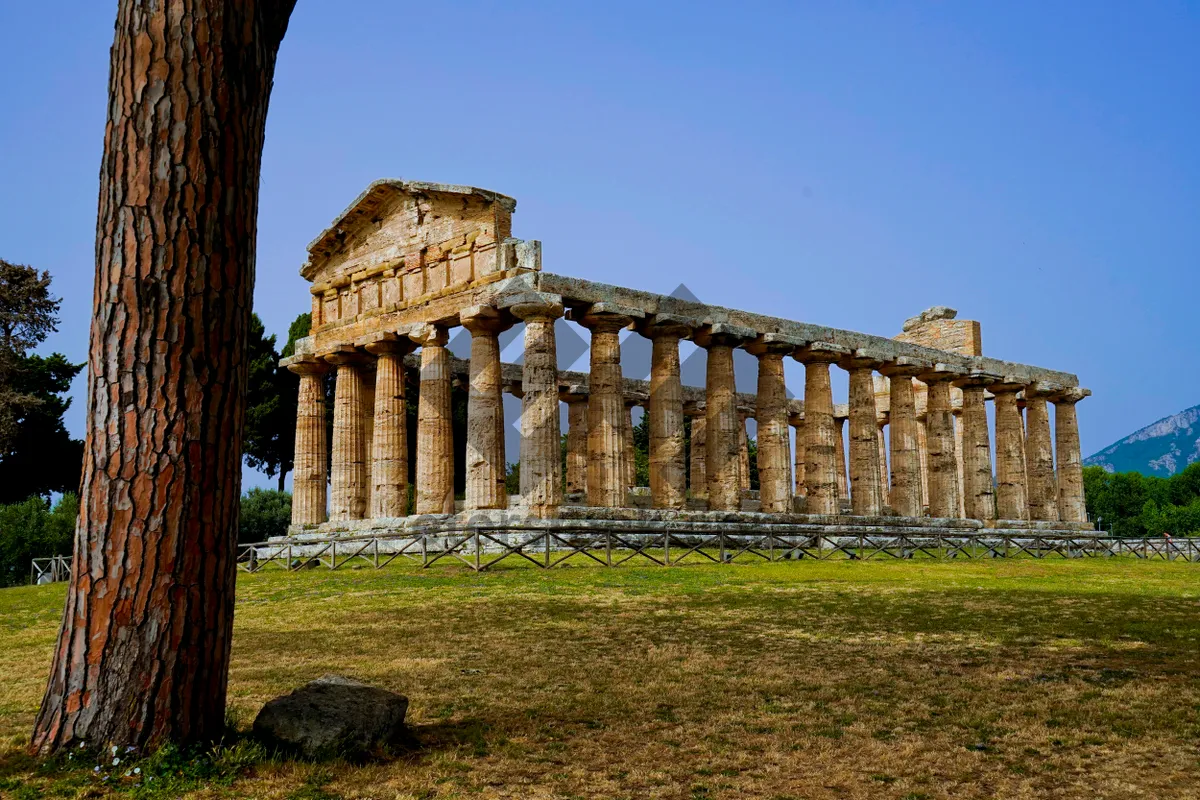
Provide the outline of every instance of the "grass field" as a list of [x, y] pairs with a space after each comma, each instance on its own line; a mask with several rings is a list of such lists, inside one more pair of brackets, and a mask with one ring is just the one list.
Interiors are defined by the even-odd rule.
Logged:
[[794, 562], [672, 568], [503, 569], [479, 575], [452, 566], [240, 576], [229, 702], [244, 729], [265, 701], [327, 671], [352, 675], [411, 697], [410, 718], [424, 749], [398, 760], [364, 766], [287, 762], [242, 745], [218, 755], [210, 771], [152, 787], [113, 786], [70, 764], [40, 768], [20, 753], [40, 698], [64, 594], [62, 585], [0, 590], [0, 796], [100, 796], [119, 790], [150, 796], [329, 798], [569, 797], [776, 798], [1200, 797], [1200, 565], [1121, 560], [920, 562]]

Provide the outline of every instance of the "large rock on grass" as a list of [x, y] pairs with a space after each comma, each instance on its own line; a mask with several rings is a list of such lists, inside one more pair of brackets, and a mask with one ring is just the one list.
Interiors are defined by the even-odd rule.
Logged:
[[267, 744], [312, 759], [339, 757], [358, 759], [412, 746], [412, 737], [403, 725], [409, 701], [404, 696], [338, 675], [325, 675], [304, 685], [288, 695], [271, 700], [261, 710], [253, 725], [254, 734]]

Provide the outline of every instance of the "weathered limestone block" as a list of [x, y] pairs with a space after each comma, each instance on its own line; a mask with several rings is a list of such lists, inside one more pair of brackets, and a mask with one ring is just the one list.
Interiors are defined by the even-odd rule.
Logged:
[[806, 463], [805, 468], [805, 483], [808, 513], [835, 515], [839, 512], [838, 454], [841, 450], [839, 432], [834, 419], [829, 367], [848, 354], [847, 349], [833, 344], [817, 342], [797, 349], [793, 356], [805, 366], [804, 426]]
[[605, 303], [596, 303], [576, 321], [591, 331], [588, 418], [588, 458], [587, 481], [589, 506], [618, 507], [626, 504], [623, 467], [624, 457], [624, 431], [627, 415], [623, 400], [623, 386], [621, 369], [619, 332], [631, 324], [635, 315], [640, 318], [644, 313]]
[[408, 501], [408, 443], [405, 401], [403, 356], [415, 348], [415, 343], [406, 338], [392, 336], [379, 338], [365, 344], [366, 350], [376, 356], [376, 363], [370, 479], [371, 483], [370, 518], [406, 516]]
[[917, 421], [912, 377], [932, 366], [910, 359], [902, 357], [880, 367], [880, 372], [889, 378], [891, 479], [889, 502], [896, 514], [905, 517], [919, 517], [923, 515], [922, 478], [923, 465], [920, 426]]
[[529, 293], [505, 300], [504, 305], [518, 318], [525, 322], [525, 343], [521, 429], [521, 489], [526, 508], [533, 517], [552, 518], [562, 503], [562, 477], [560, 469], [560, 424], [555, 320], [563, 315], [562, 298], [556, 295]]
[[706, 463], [709, 509], [721, 511], [739, 510], [741, 501], [740, 464], [740, 438], [744, 440], [745, 428], [741, 425], [737, 407], [733, 357], [733, 348], [756, 336], [752, 330], [722, 324], [707, 327], [695, 335], [696, 344], [707, 350], [706, 390]]
[[976, 373], [955, 382], [963, 391], [962, 430], [962, 487], [964, 514], [966, 518], [988, 521], [996, 519], [996, 503], [985, 396], [985, 388], [997, 382], [1000, 377]]
[[957, 311], [943, 306], [935, 306], [924, 311], [916, 317], [908, 319], [903, 326], [903, 332], [894, 338], [898, 341], [907, 342], [967, 356], [982, 356], [982, 351], [980, 322], [956, 319]]
[[758, 402], [756, 411], [757, 433], [757, 460], [761, 511], [769, 513], [790, 513], [792, 509], [793, 489], [791, 482], [791, 456], [783, 357], [793, 352], [798, 344], [796, 340], [766, 333], [748, 345], [745, 350], [758, 357]]
[[1028, 387], [1025, 392], [1026, 410], [1026, 439], [1025, 443], [1029, 512], [1031, 520], [1058, 521], [1057, 493], [1047, 400], [1054, 393], [1050, 388], [1035, 384]]
[[418, 403], [416, 494], [416, 514], [454, 514], [454, 463], [451, 395], [451, 376], [447, 349], [448, 333], [444, 326], [424, 325], [413, 329], [412, 338], [422, 346]]
[[297, 360], [286, 365], [289, 370], [299, 375], [299, 388], [293, 469], [292, 525], [319, 524], [327, 520], [327, 470], [328, 466], [324, 377], [329, 370], [325, 362], [310, 359]]
[[350, 345], [343, 350], [326, 355], [325, 359], [336, 366], [331, 481], [330, 520], [356, 520], [365, 518], [367, 507], [367, 454], [363, 423], [363, 365], [366, 359]]
[[790, 413], [788, 420], [790, 426], [795, 429], [794, 466], [793, 474], [794, 484], [794, 493], [796, 497], [804, 497], [806, 493], [805, 486], [805, 478], [806, 454], [805, 449], [804, 414]]
[[960, 516], [958, 469], [955, 444], [955, 427], [950, 394], [950, 381], [960, 376], [961, 372], [947, 365], [937, 363], [932, 370], [922, 373], [920, 378], [928, 387], [927, 424], [929, 513], [932, 517], [947, 518]]
[[857, 516], [878, 516], [882, 509], [877, 418], [878, 414], [874, 393], [873, 370], [883, 362], [862, 350], [842, 358], [838, 364], [849, 373], [850, 472], [852, 513]]
[[1055, 407], [1055, 434], [1058, 468], [1057, 479], [1059, 519], [1064, 522], [1082, 523], [1087, 522], [1082, 470], [1082, 461], [1075, 404], [1091, 394], [1090, 390], [1077, 388], [1059, 392], [1052, 397]]
[[679, 340], [688, 337], [699, 324], [694, 320], [663, 314], [655, 317], [652, 323], [642, 329], [642, 333], [652, 339], [652, 357], [649, 402], [649, 471], [652, 505], [656, 508], [684, 508], [686, 504], [686, 478], [683, 395], [680, 373]]
[[1024, 385], [1006, 378], [1003, 382], [994, 384], [989, 388], [993, 394], [995, 407], [997, 515], [1000, 520], [1027, 520], [1029, 516], [1026, 482], [1026, 471], [1024, 441], [1024, 426], [1018, 402], [1017, 393], [1024, 390]]
[[566, 492], [573, 495], [582, 494], [586, 495], [587, 487], [587, 437], [588, 415], [588, 396], [583, 386], [568, 386], [566, 393], [560, 393], [560, 400], [568, 405], [568, 422], [566, 472]]
[[706, 428], [707, 423], [706, 414], [706, 404], [702, 402], [685, 408], [685, 412], [691, 419], [690, 458], [690, 492], [692, 498], [706, 500], [708, 496], [708, 491], [706, 461], [707, 441]]
[[506, 508], [508, 503], [505, 479], [506, 465], [502, 378], [498, 335], [511, 326], [511, 321], [496, 309], [488, 306], [471, 306], [461, 312], [459, 321], [471, 334], [471, 348], [467, 419], [465, 508], [469, 510]]

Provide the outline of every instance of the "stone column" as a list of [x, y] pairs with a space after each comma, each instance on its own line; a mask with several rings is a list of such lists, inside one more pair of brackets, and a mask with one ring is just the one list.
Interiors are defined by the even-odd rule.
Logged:
[[652, 340], [652, 358], [649, 403], [649, 472], [652, 503], [655, 508], [684, 508], [686, 503], [686, 474], [683, 411], [683, 393], [680, 375], [679, 339], [690, 336], [699, 323], [670, 315], [660, 314], [641, 331]]
[[416, 489], [416, 514], [454, 514], [454, 467], [450, 363], [447, 349], [448, 333], [445, 327], [425, 324], [415, 327], [411, 337], [422, 346], [421, 352], [418, 409]]
[[625, 410], [623, 418], [624, 426], [622, 434], [622, 467], [623, 483], [625, 491], [629, 491], [637, 484], [636, 463], [634, 439], [633, 409], [643, 405], [645, 401], [642, 397], [627, 394], [623, 399]]
[[706, 328], [696, 335], [696, 343], [707, 350], [706, 389], [706, 468], [710, 511], [739, 511], [741, 502], [740, 471], [740, 436], [744, 438], [745, 426], [739, 426], [740, 419], [737, 407], [733, 358], [733, 348], [755, 337], [757, 333], [750, 329], [719, 323]]
[[685, 412], [692, 420], [690, 444], [690, 488], [692, 497], [698, 499], [707, 499], [708, 495], [706, 463], [706, 405], [703, 401], [684, 408]]
[[764, 334], [745, 348], [758, 359], [757, 403], [756, 411], [757, 433], [757, 461], [760, 489], [761, 511], [769, 513], [791, 513], [793, 493], [790, 464], [791, 454], [783, 357], [795, 350], [796, 341], [781, 338], [774, 334]]
[[623, 445], [626, 412], [623, 400], [623, 381], [620, 362], [619, 332], [630, 325], [636, 312], [604, 303], [597, 303], [577, 320], [591, 331], [588, 418], [588, 449], [587, 482], [588, 502], [589, 506], [610, 507], [624, 506], [626, 500], [622, 465], [624, 460]]
[[293, 471], [292, 525], [322, 524], [327, 518], [327, 478], [328, 456], [326, 434], [325, 390], [323, 378], [328, 371], [326, 363], [309, 358], [299, 359], [287, 364], [289, 370], [299, 375], [299, 387]]
[[805, 467], [805, 484], [808, 514], [836, 515], [840, 512], [839, 503], [837, 458], [841, 449], [838, 445], [838, 428], [834, 420], [829, 367], [847, 353], [847, 349], [831, 344], [818, 342], [797, 349], [793, 357], [805, 364], [804, 429], [806, 462]]
[[338, 351], [326, 355], [325, 359], [336, 366], [332, 454], [330, 519], [336, 521], [356, 520], [365, 518], [367, 506], [366, 463], [367, 458], [362, 409], [363, 382], [362, 371], [364, 357], [351, 346], [345, 346]]
[[923, 463], [921, 448], [920, 426], [917, 420], [912, 377], [930, 366], [905, 357], [901, 357], [880, 367], [880, 372], [889, 378], [891, 481], [889, 501], [894, 512], [901, 517], [923, 517], [922, 479]]
[[372, 518], [405, 517], [408, 507], [408, 449], [403, 357], [416, 346], [410, 340], [390, 334], [365, 344], [365, 348], [376, 357], [376, 364], [370, 475], [371, 481], [370, 514]]
[[885, 413], [877, 417], [876, 423], [877, 427], [877, 436], [878, 456], [880, 472], [880, 496], [882, 505], [889, 506], [890, 485], [889, 474], [887, 436], [885, 429], [888, 424], [889, 414]]
[[991, 453], [985, 397], [985, 387], [994, 384], [1000, 376], [991, 376], [975, 373], [954, 383], [962, 389], [963, 399], [962, 415], [960, 419], [962, 427], [962, 492], [965, 518], [986, 521], [996, 519], [996, 505]]
[[921, 380], [927, 384], [927, 424], [929, 515], [939, 519], [957, 517], [960, 512], [957, 458], [955, 452], [955, 424], [951, 406], [950, 381], [960, 376], [961, 372], [939, 364], [932, 370], [921, 375]]
[[1059, 519], [1063, 522], [1080, 523], [1088, 522], [1083, 487], [1082, 460], [1075, 404], [1091, 394], [1090, 389], [1072, 388], [1057, 392], [1052, 398], [1055, 405], [1055, 437], [1058, 468], [1057, 479]]
[[1024, 427], [1016, 394], [1026, 387], [1012, 378], [1006, 378], [1000, 383], [993, 384], [990, 388], [994, 396], [995, 414], [997, 514], [1000, 520], [1027, 520], [1029, 516], [1026, 483], [1026, 472], [1024, 442]]
[[1025, 392], [1026, 406], [1026, 437], [1025, 444], [1029, 511], [1031, 520], [1058, 521], [1057, 494], [1055, 482], [1053, 453], [1047, 403], [1047, 398], [1053, 395], [1053, 391], [1039, 384], [1028, 386]]
[[749, 411], [738, 408], [738, 484], [740, 492], [744, 493], [751, 490], [751, 483], [748, 444], [748, 432], [746, 426], [747, 419], [752, 417]]
[[841, 502], [849, 500], [849, 487], [847, 477], [847, 463], [845, 439], [845, 429], [848, 417], [838, 413], [834, 418], [836, 429], [836, 439], [835, 443], [837, 464], [836, 463], [837, 472], [836, 476], [839, 507]]
[[555, 321], [564, 314], [561, 296], [538, 292], [530, 292], [507, 298], [503, 303], [513, 315], [525, 322], [525, 346], [522, 377], [523, 395], [522, 399], [520, 472], [521, 490], [525, 506], [531, 515], [544, 518], [554, 517], [562, 503], [561, 444]]
[[460, 311], [460, 323], [471, 333], [465, 460], [466, 481], [464, 506], [466, 510], [507, 508], [505, 439], [503, 403], [503, 384], [498, 336], [513, 323], [494, 307], [478, 305]]
[[[957, 484], [959, 488], [958, 497], [958, 517], [966, 518], [964, 496], [963, 429], [962, 416], [962, 410], [961, 406], [952, 406], [952, 414], [954, 421], [954, 427], [955, 437], [954, 442], [957, 473]], [[953, 392], [952, 392], [951, 400], [953, 404]]]
[[789, 414], [789, 425], [795, 429], [794, 466], [793, 472], [795, 497], [804, 497], [806, 493], [805, 488], [805, 468], [806, 464], [804, 418], [802, 414]]
[[851, 491], [851, 513], [856, 516], [878, 516], [882, 513], [877, 417], [878, 413], [874, 393], [873, 371], [881, 362], [860, 351], [841, 359], [840, 366], [849, 372], [850, 473]]
[[587, 442], [588, 398], [586, 386], [571, 385], [564, 393], [560, 393], [560, 400], [568, 405], [568, 423], [566, 467], [566, 492], [573, 495], [586, 494], [587, 486]]

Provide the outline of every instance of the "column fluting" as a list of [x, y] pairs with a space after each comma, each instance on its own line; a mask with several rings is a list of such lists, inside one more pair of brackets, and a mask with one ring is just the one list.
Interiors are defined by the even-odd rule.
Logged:
[[621, 370], [619, 332], [631, 324], [632, 317], [626, 314], [602, 311], [596, 312], [594, 307], [577, 321], [591, 330], [588, 417], [588, 446], [587, 483], [588, 505], [602, 507], [618, 507], [626, 504], [623, 468], [623, 443], [626, 411], [623, 400], [623, 379]]
[[1055, 434], [1057, 465], [1058, 514], [1061, 521], [1071, 523], [1087, 523], [1087, 516], [1083, 484], [1082, 463], [1076, 408], [1076, 404], [1091, 394], [1088, 389], [1073, 388], [1057, 392], [1052, 399], [1055, 405]]
[[792, 510], [793, 488], [791, 482], [791, 454], [783, 357], [795, 350], [795, 344], [790, 342], [773, 342], [766, 335], [747, 346], [746, 350], [758, 358], [757, 402], [756, 409], [757, 439], [757, 461], [761, 510], [768, 513], [786, 513]]
[[299, 382], [293, 472], [292, 525], [322, 524], [327, 518], [327, 478], [328, 460], [324, 377], [329, 369], [324, 362], [313, 360], [302, 360], [289, 363], [287, 369], [299, 375]]
[[408, 443], [403, 356], [414, 348], [416, 344], [405, 338], [389, 337], [366, 344], [366, 349], [376, 356], [376, 363], [370, 479], [371, 483], [370, 514], [371, 518], [405, 517], [408, 509]]
[[496, 309], [488, 306], [474, 306], [460, 311], [460, 323], [471, 333], [471, 347], [469, 368], [465, 471], [465, 509], [507, 509], [505, 434], [503, 404], [503, 383], [498, 334], [511, 327], [511, 320]]
[[1031, 385], [1025, 390], [1026, 410], [1026, 437], [1025, 444], [1029, 511], [1031, 520], [1058, 521], [1057, 495], [1052, 444], [1047, 400], [1054, 392], [1039, 385]]
[[555, 321], [563, 315], [562, 298], [556, 294], [530, 293], [519, 297], [507, 308], [525, 323], [525, 346], [522, 377], [521, 456], [521, 488], [524, 505], [531, 515], [544, 518], [554, 517], [562, 503], [561, 444]]
[[706, 468], [710, 511], [739, 511], [741, 502], [739, 426], [743, 439], [745, 430], [739, 423], [740, 417], [737, 409], [733, 349], [757, 334], [753, 331], [716, 324], [696, 335], [697, 344], [707, 350], [706, 385]]
[[642, 332], [652, 340], [652, 354], [649, 401], [649, 474], [652, 505], [656, 508], [684, 509], [686, 502], [686, 478], [683, 395], [680, 373], [679, 343], [681, 338], [690, 336], [696, 324], [667, 315], [659, 315]]
[[793, 356], [805, 366], [804, 428], [805, 444], [805, 485], [807, 501], [806, 510], [811, 514], [834, 515], [839, 513], [839, 489], [837, 459], [841, 449], [838, 445], [838, 428], [835, 422], [830, 377], [830, 365], [837, 362], [847, 351], [843, 348], [823, 343], [815, 343], [798, 349]]
[[927, 366], [903, 357], [883, 366], [879, 369], [889, 380], [889, 420], [890, 428], [891, 484], [888, 503], [897, 515], [910, 518], [923, 516], [920, 441], [912, 378]]
[[841, 360], [839, 365], [849, 373], [849, 451], [851, 513], [857, 516], [879, 516], [882, 511], [877, 417], [878, 413], [874, 391], [873, 369], [880, 364], [879, 360], [855, 354]]
[[929, 515], [936, 518], [953, 518], [959, 516], [959, 504], [958, 463], [955, 450], [955, 429], [951, 398], [951, 379], [958, 377], [958, 373], [939, 371], [923, 373], [920, 378], [927, 386], [927, 423]]
[[1024, 389], [1024, 385], [1007, 378], [1003, 383], [993, 384], [991, 388], [994, 397], [995, 415], [997, 513], [999, 519], [1023, 521], [1029, 519], [1024, 439], [1024, 426], [1016, 394]]
[[365, 518], [367, 507], [366, 462], [367, 458], [362, 409], [363, 391], [362, 365], [365, 358], [351, 347], [325, 356], [326, 360], [336, 365], [331, 476], [330, 519], [336, 521], [357, 520]]
[[454, 514], [454, 466], [450, 363], [447, 349], [448, 333], [445, 327], [432, 325], [421, 325], [412, 332], [412, 338], [421, 345], [418, 408], [416, 488], [416, 514]]
[[964, 511], [967, 518], [988, 521], [996, 519], [996, 503], [985, 395], [985, 387], [994, 384], [998, 378], [992, 376], [973, 375], [956, 383], [963, 391], [963, 408], [960, 420], [962, 425], [962, 488]]

